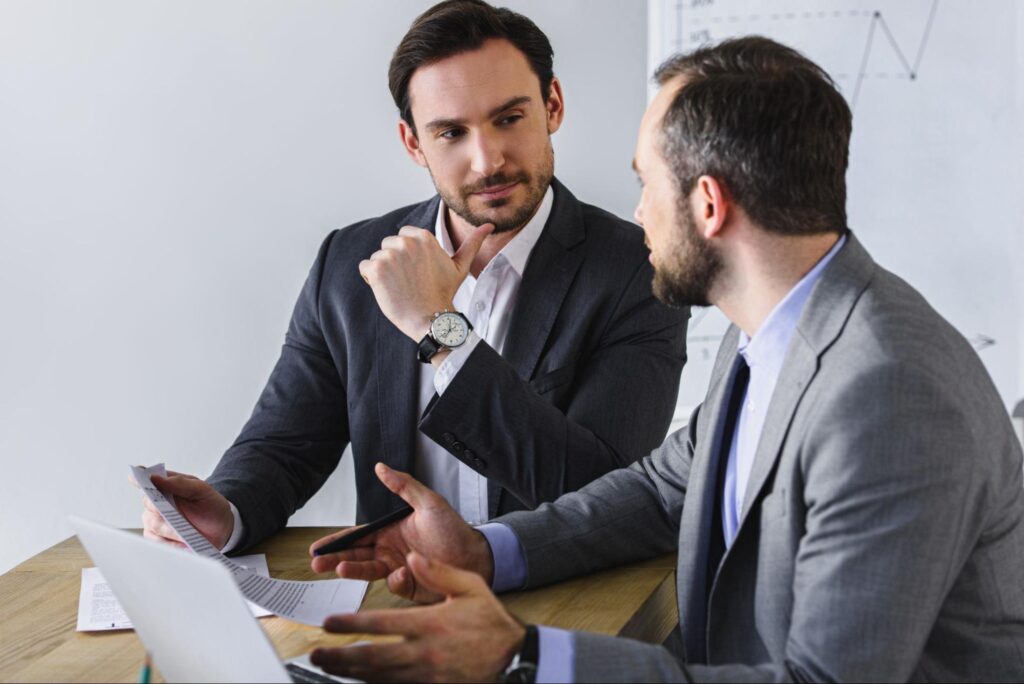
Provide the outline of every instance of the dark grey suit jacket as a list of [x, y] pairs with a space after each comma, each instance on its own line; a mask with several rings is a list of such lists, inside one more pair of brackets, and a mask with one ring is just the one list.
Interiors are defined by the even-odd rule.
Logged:
[[708, 563], [710, 546], [721, 533], [716, 496], [725, 407], [737, 356], [737, 330], [733, 327], [723, 340], [704, 405], [695, 412], [689, 424], [646, 458], [539, 509], [499, 519], [517, 533], [527, 557], [529, 587], [678, 550], [678, 598], [684, 641], [703, 645], [680, 662], [662, 647], [593, 634], [577, 633], [575, 659], [576, 681], [1020, 681], [1024, 676], [1024, 496], [1021, 447], [990, 378], [971, 346], [907, 284], [878, 266], [851, 234], [814, 288], [792, 338], [756, 450], [737, 536], [719, 564]]
[[271, 535], [322, 486], [350, 442], [353, 448], [360, 523], [384, 515], [401, 503], [376, 480], [372, 467], [378, 460], [404, 472], [413, 470], [415, 430], [419, 429], [488, 479], [490, 515], [537, 506], [644, 455], [663, 440], [673, 413], [685, 354], [687, 312], [669, 309], [652, 298], [650, 267], [641, 231], [634, 225], [580, 201], [556, 180], [552, 212], [527, 264], [501, 357], [486, 343], [479, 344], [443, 395], [417, 416], [419, 366], [415, 344], [382, 315], [372, 293], [359, 274], [357, 265], [406, 224], [433, 229], [439, 198], [331, 233], [323, 244], [295, 308], [282, 353], [248, 423], [211, 475], [210, 483], [237, 506], [247, 529], [238, 549]]

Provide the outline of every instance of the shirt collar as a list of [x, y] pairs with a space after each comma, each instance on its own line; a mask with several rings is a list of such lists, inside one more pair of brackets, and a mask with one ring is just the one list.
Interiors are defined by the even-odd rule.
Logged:
[[845, 232], [833, 247], [790, 291], [775, 307], [762, 325], [752, 338], [740, 331], [738, 349], [750, 367], [759, 366], [774, 374], [780, 372], [791, 338], [814, 286], [829, 263], [845, 244], [847, 238]]
[[[500, 257], [511, 266], [521, 278], [525, 270], [527, 261], [543, 230], [549, 218], [553, 204], [553, 190], [550, 184], [545, 193], [541, 203], [531, 220], [514, 236], [496, 256], [492, 263]], [[435, 234], [441, 246], [449, 255], [453, 255], [455, 250], [452, 244], [445, 220], [446, 205], [442, 198], [439, 204], [439, 208], [435, 222]]]

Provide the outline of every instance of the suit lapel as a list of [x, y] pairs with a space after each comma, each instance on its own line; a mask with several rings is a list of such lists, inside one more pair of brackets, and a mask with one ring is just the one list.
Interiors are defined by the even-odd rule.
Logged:
[[[554, 199], [551, 214], [527, 262], [502, 352], [503, 356], [521, 378], [528, 381], [533, 376], [558, 315], [582, 261], [582, 256], [571, 248], [583, 240], [585, 236], [581, 205], [571, 193], [553, 178]], [[495, 482], [488, 480], [488, 511], [491, 518], [498, 516], [503, 490]]]
[[[381, 430], [382, 460], [391, 467], [406, 472], [412, 472], [414, 463], [419, 377], [419, 363], [416, 357], [416, 344], [393, 325], [377, 308], [375, 316], [376, 338], [376, 372], [379, 391], [379, 423]], [[429, 230], [433, 229], [440, 200], [438, 196], [416, 207], [394, 226], [393, 233], [397, 234], [401, 226], [412, 225]]]
[[761, 437], [756, 450], [739, 523], [738, 535], [743, 533], [744, 524], [770, 478], [801, 400], [819, 368], [821, 356], [839, 337], [857, 301], [870, 281], [875, 269], [874, 262], [852, 233], [847, 232], [847, 243], [826, 267], [806, 304], [795, 332], [769, 406]]
[[528, 380], [532, 377], [552, 328], [582, 260], [582, 256], [571, 249], [585, 238], [581, 204], [565, 187], [553, 178], [554, 199], [550, 217], [527, 262], [503, 350], [503, 356], [524, 380]]

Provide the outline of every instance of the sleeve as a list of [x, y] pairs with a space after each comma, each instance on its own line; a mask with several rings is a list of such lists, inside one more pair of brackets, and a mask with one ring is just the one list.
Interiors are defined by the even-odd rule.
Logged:
[[575, 492], [567, 494], [535, 510], [511, 513], [493, 521], [509, 527], [521, 545], [526, 559], [527, 573], [524, 588], [530, 588], [597, 571], [666, 554], [677, 550], [680, 519], [686, 493], [699, 423], [699, 406], [691, 416], [688, 426], [670, 435], [663, 445], [642, 460], [626, 468], [613, 471]]
[[346, 391], [325, 341], [320, 322], [320, 292], [327, 255], [336, 230], [324, 242], [296, 303], [280, 356], [250, 418], [235, 442], [223, 456], [208, 482], [237, 507], [245, 526], [235, 550], [241, 550], [270, 536], [285, 526], [287, 519], [319, 489], [336, 467], [349, 440]]
[[514, 533], [509, 527], [500, 523], [488, 523], [475, 528], [483, 534], [491, 550], [494, 572], [492, 583], [492, 590], [497, 593], [521, 589], [525, 583], [526, 577], [526, 560], [522, 547]]
[[651, 295], [650, 270], [644, 264], [634, 273], [594, 351], [551, 382], [573, 384], [561, 406], [556, 406], [485, 342], [478, 343], [422, 418], [418, 428], [437, 443], [449, 447], [458, 442], [463, 448], [451, 451], [456, 458], [507, 490], [530, 509], [577, 489], [608, 472], [630, 464], [660, 444], [668, 428], [677, 399], [680, 377], [686, 358], [686, 334], [689, 311], [666, 307]]
[[574, 674], [573, 670], [575, 646], [574, 645], [574, 632], [543, 626], [538, 626], [539, 655], [535, 680], [539, 684], [569, 684], [574, 681]]
[[232, 532], [224, 546], [220, 551], [224, 554], [228, 554], [236, 548], [244, 532], [244, 524], [237, 508], [233, 503], [229, 501], [230, 508], [234, 522]]

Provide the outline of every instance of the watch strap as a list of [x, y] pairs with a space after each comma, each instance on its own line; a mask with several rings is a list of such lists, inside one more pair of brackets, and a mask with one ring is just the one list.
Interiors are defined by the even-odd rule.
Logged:
[[499, 677], [500, 682], [520, 684], [535, 684], [539, 658], [539, 633], [536, 625], [526, 625], [526, 633], [521, 648], [510, 664]]
[[432, 336], [429, 332], [417, 345], [417, 357], [419, 361], [425, 364], [429, 364], [432, 358], [440, 351], [442, 347]]

